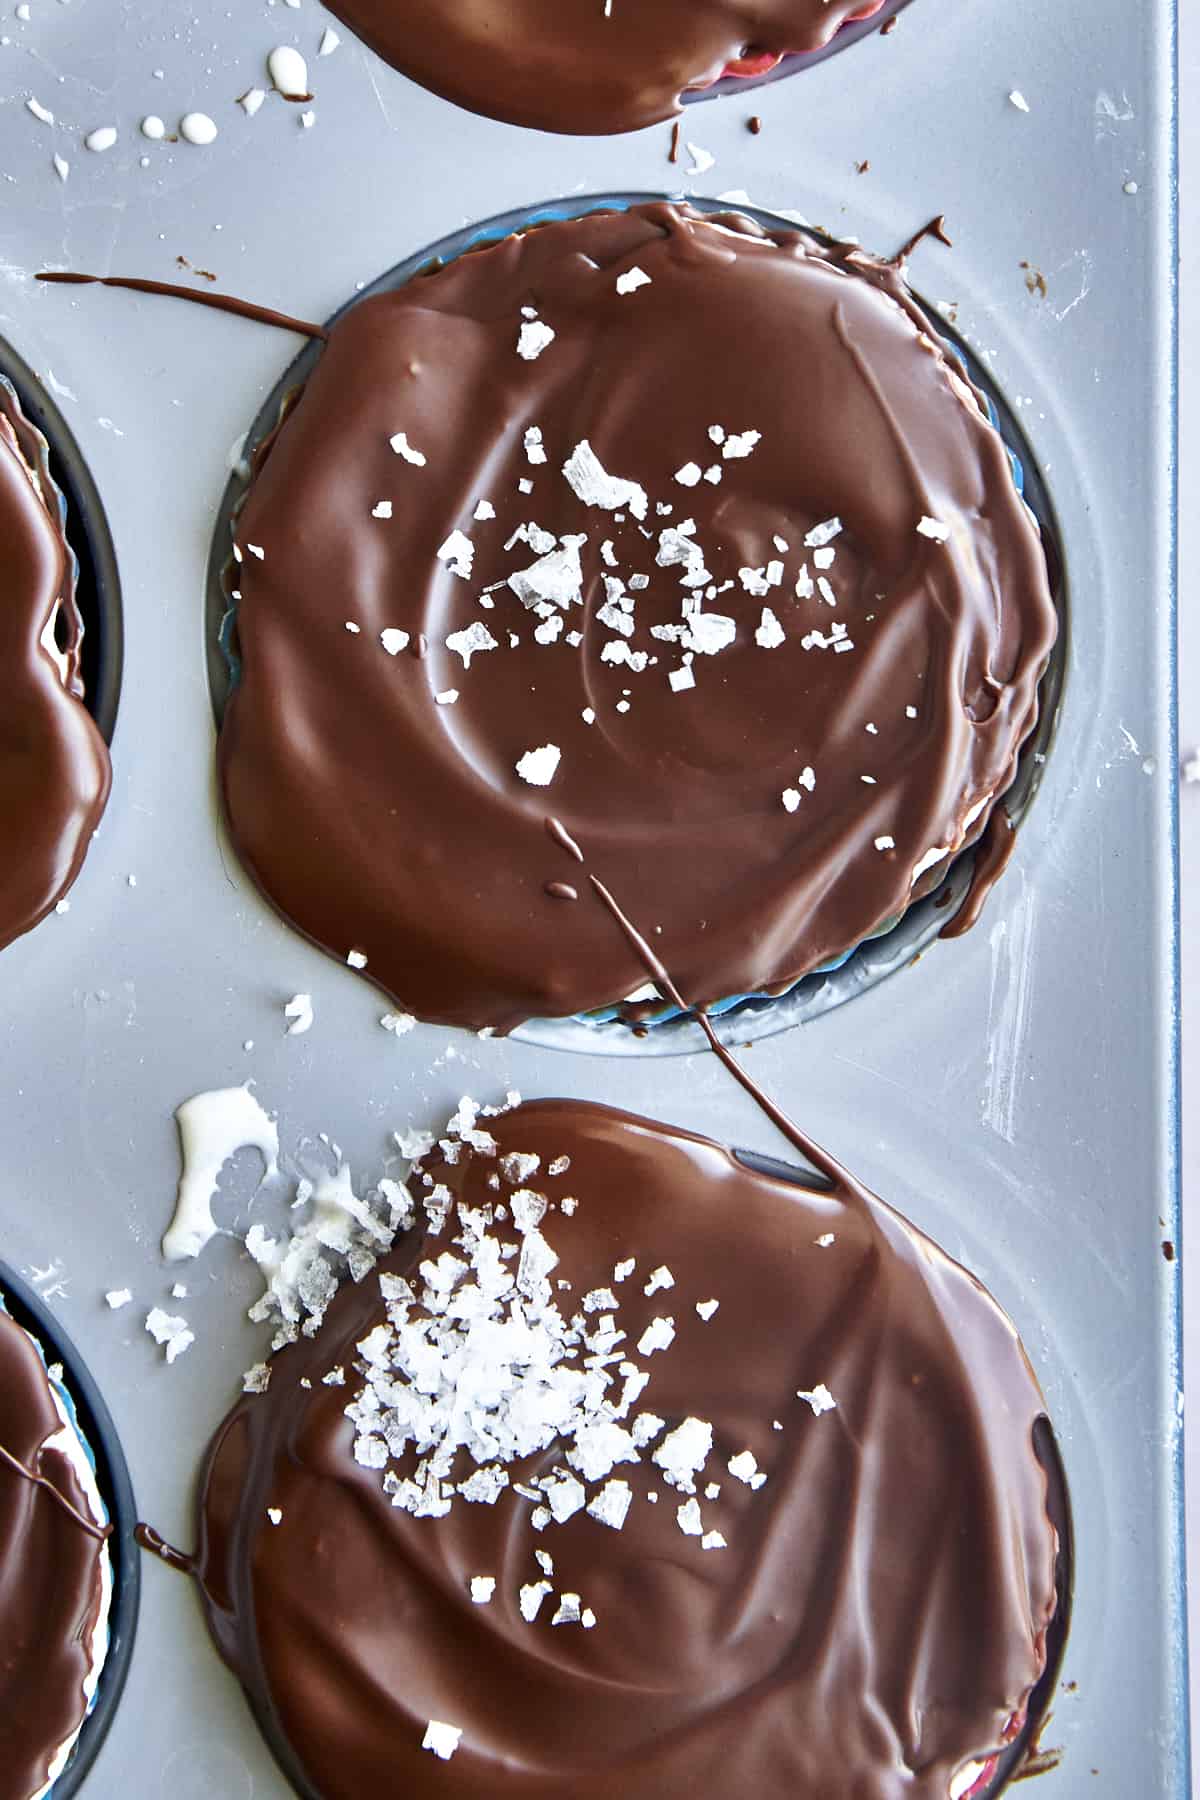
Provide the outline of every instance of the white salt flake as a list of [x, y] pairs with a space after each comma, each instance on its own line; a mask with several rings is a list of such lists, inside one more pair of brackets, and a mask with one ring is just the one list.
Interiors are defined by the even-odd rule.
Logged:
[[1018, 90], [1011, 90], [1008, 96], [1010, 104], [1016, 109], [1024, 113], [1030, 113], [1030, 106], [1024, 95]]
[[518, 355], [525, 360], [534, 361], [554, 340], [556, 333], [540, 319], [525, 320], [519, 330], [517, 346]]
[[452, 688], [434, 693], [434, 701], [436, 705], [444, 707], [456, 704], [459, 698], [459, 690]]
[[477, 1605], [488, 1604], [492, 1600], [496, 1586], [496, 1578], [488, 1576], [475, 1576], [470, 1579], [469, 1589], [472, 1602]]
[[670, 1318], [656, 1317], [644, 1330], [638, 1342], [638, 1352], [642, 1355], [649, 1355], [657, 1351], [669, 1348], [675, 1337], [674, 1321]]
[[747, 1449], [728, 1460], [727, 1466], [730, 1473], [737, 1479], [756, 1491], [765, 1484], [767, 1477], [758, 1468], [755, 1456]]
[[462, 1734], [462, 1729], [442, 1721], [430, 1720], [427, 1724], [421, 1747], [431, 1752], [441, 1760], [449, 1760], [457, 1750]]
[[519, 1591], [519, 1609], [525, 1622], [532, 1623], [536, 1620], [542, 1604], [553, 1592], [551, 1584], [544, 1580], [536, 1583], [523, 1585]]
[[379, 1023], [383, 1028], [398, 1037], [406, 1034], [415, 1028], [417, 1021], [414, 1015], [404, 1012], [390, 1012], [380, 1016]]
[[635, 266], [617, 276], [615, 285], [617, 294], [626, 295], [636, 291], [643, 286], [651, 284], [651, 278], [641, 267]]
[[498, 647], [498, 641], [483, 622], [475, 621], [465, 628], [446, 637], [446, 647], [463, 658], [464, 668], [469, 668], [472, 655], [492, 650]]
[[950, 537], [950, 528], [941, 522], [926, 515], [918, 522], [917, 529], [918, 533], [926, 537], [939, 542], [944, 542]]
[[521, 756], [515, 766], [518, 776], [531, 785], [545, 787], [553, 781], [561, 759], [561, 751], [557, 745], [548, 744], [528, 751]]
[[632, 1489], [628, 1483], [618, 1478], [614, 1478], [605, 1483], [604, 1487], [592, 1498], [586, 1509], [589, 1516], [615, 1530], [622, 1529], [632, 1501]]
[[679, 1530], [686, 1535], [700, 1537], [704, 1529], [698, 1501], [694, 1497], [680, 1504], [675, 1511]]
[[346, 961], [349, 967], [360, 970], [367, 966], [368, 956], [361, 950], [352, 948], [347, 954]]
[[755, 632], [755, 641], [758, 646], [765, 649], [775, 649], [785, 641], [786, 634], [776, 614], [769, 607], [763, 607], [760, 622]]
[[668, 1266], [661, 1265], [650, 1274], [642, 1292], [648, 1297], [659, 1291], [667, 1289], [674, 1285], [674, 1277]]
[[689, 176], [697, 176], [707, 173], [715, 164], [715, 156], [700, 146], [689, 141], [686, 147], [693, 160], [686, 172]]
[[322, 57], [330, 55], [339, 47], [341, 40], [337, 32], [328, 26], [324, 31], [319, 46], [318, 55]]
[[702, 472], [698, 464], [694, 462], [688, 462], [675, 472], [673, 479], [682, 486], [690, 488], [698, 485], [701, 479]]
[[186, 1320], [181, 1316], [168, 1314], [162, 1309], [154, 1308], [146, 1315], [145, 1328], [159, 1346], [164, 1346], [167, 1364], [173, 1363], [177, 1357], [185, 1352], [195, 1340]]
[[474, 510], [473, 519], [478, 522], [496, 519], [496, 509], [489, 500], [481, 499]]
[[841, 519], [835, 516], [829, 520], [819, 523], [806, 533], [804, 543], [807, 548], [816, 549], [825, 547], [841, 534], [843, 527]]
[[133, 1298], [131, 1290], [124, 1288], [117, 1290], [112, 1290], [105, 1293], [104, 1298], [109, 1308], [115, 1311], [129, 1304]]
[[689, 618], [684, 640], [687, 645], [695, 654], [710, 655], [719, 654], [735, 641], [737, 633], [736, 621], [731, 617], [714, 613], [696, 613]]
[[266, 1515], [270, 1523], [274, 1526], [279, 1526], [282, 1522], [283, 1518], [283, 1514], [282, 1510], [276, 1507], [268, 1507], [266, 1510]]
[[761, 433], [751, 430], [742, 433], [727, 435], [722, 444], [722, 457], [727, 460], [748, 458], [761, 440]]
[[781, 798], [783, 806], [788, 813], [795, 813], [800, 806], [802, 797], [799, 791], [794, 788], [787, 788], [782, 791]]
[[703, 1322], [709, 1322], [715, 1314], [719, 1307], [719, 1301], [715, 1299], [711, 1299], [696, 1303], [695, 1310]]
[[551, 1621], [553, 1626], [582, 1623], [582, 1606], [581, 1597], [576, 1593], [564, 1592], [559, 1595], [559, 1605]]
[[812, 559], [814, 567], [821, 571], [826, 571], [833, 567], [837, 553], [831, 545], [814, 550]]
[[721, 1532], [715, 1529], [707, 1532], [701, 1537], [701, 1548], [706, 1551], [727, 1548], [727, 1541]]
[[829, 1232], [820, 1235], [813, 1241], [819, 1247], [826, 1248], [832, 1246], [836, 1240], [834, 1232]]
[[400, 456], [407, 462], [414, 466], [426, 466], [427, 460], [426, 456], [410, 444], [405, 432], [400, 431], [389, 437], [389, 444], [394, 453]]
[[811, 1390], [797, 1390], [797, 1397], [807, 1402], [816, 1417], [837, 1407], [837, 1403], [825, 1384], [819, 1383]]
[[690, 664], [686, 664], [668, 671], [668, 683], [673, 692], [687, 691], [696, 688], [696, 679]]
[[380, 643], [387, 653], [394, 657], [407, 647], [410, 641], [410, 634], [402, 629], [394, 627], [386, 627], [380, 633]]
[[690, 1416], [666, 1436], [652, 1454], [652, 1461], [662, 1469], [667, 1483], [687, 1494], [695, 1493], [694, 1477], [701, 1469], [712, 1449], [713, 1429], [710, 1423]]
[[242, 1390], [246, 1393], [256, 1394], [267, 1392], [272, 1374], [270, 1365], [264, 1362], [260, 1362], [253, 1365], [244, 1372], [242, 1380]]
[[474, 543], [466, 534], [456, 528], [447, 537], [436, 552], [437, 559], [447, 564], [453, 574], [464, 580], [469, 580], [471, 576], [475, 551]]
[[884, 852], [891, 850], [895, 848], [895, 840], [893, 836], [887, 834], [883, 834], [874, 838], [874, 846], [877, 851]]
[[249, 117], [253, 117], [260, 109], [266, 98], [266, 91], [257, 87], [252, 87], [239, 97], [238, 103]]
[[563, 474], [576, 496], [584, 504], [612, 512], [626, 507], [636, 520], [644, 520], [648, 509], [648, 499], [644, 489], [639, 484], [609, 474], [600, 462], [587, 439], [583, 439], [575, 447], [563, 468]]
[[379, 500], [371, 510], [371, 516], [378, 519], [391, 519], [393, 515], [393, 503], [389, 500]]

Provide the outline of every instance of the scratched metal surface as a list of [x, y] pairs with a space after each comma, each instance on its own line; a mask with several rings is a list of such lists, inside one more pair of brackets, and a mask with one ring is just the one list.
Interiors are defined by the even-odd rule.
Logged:
[[[686, 133], [718, 159], [694, 192], [738, 192], [889, 249], [934, 211], [947, 212], [957, 248], [920, 250], [912, 279], [930, 301], [946, 301], [1022, 416], [1064, 528], [1074, 631], [1061, 728], [1014, 862], [976, 930], [815, 1023], [760, 1041], [748, 1063], [814, 1135], [978, 1272], [1018, 1321], [1044, 1382], [1072, 1484], [1077, 1530], [1076, 1622], [1048, 1740], [1064, 1753], [1039, 1790], [1049, 1800], [1096, 1795], [1181, 1796], [1187, 1791], [1179, 1522], [1176, 1318], [1178, 1267], [1160, 1249], [1176, 1236], [1170, 371], [1171, 29], [1167, 1], [1094, 0], [1086, 32], [1039, 0], [942, 8], [917, 0], [895, 32], [754, 95], [690, 108]], [[165, 302], [36, 288], [28, 271], [50, 262], [171, 278], [180, 253], [235, 291], [319, 318], [402, 258], [473, 219], [563, 194], [674, 186], [665, 127], [613, 142], [539, 137], [453, 111], [353, 45], [318, 61], [321, 12], [166, 0], [149, 23], [113, 0], [39, 1], [0, 35], [0, 331], [49, 385], [96, 478], [117, 546], [125, 597], [125, 664], [111, 804], [70, 905], [0, 957], [0, 1253], [38, 1279], [98, 1379], [121, 1432], [144, 1516], [185, 1541], [197, 1456], [262, 1342], [242, 1316], [256, 1286], [234, 1242], [220, 1241], [180, 1275], [192, 1291], [176, 1303], [157, 1251], [178, 1172], [172, 1110], [188, 1093], [253, 1077], [288, 1146], [325, 1129], [364, 1176], [379, 1171], [389, 1129], [439, 1121], [462, 1093], [560, 1093], [609, 1100], [770, 1152], [767, 1124], [707, 1057], [595, 1057], [423, 1028], [400, 1041], [379, 1030], [380, 997], [290, 933], [252, 892], [216, 827], [204, 630], [205, 565], [230, 451], [296, 350], [292, 338]], [[269, 1797], [287, 1793], [231, 1679], [213, 1657], [186, 1582], [149, 1568], [128, 1690], [86, 1787], [88, 1796]], [[249, 120], [232, 103], [280, 41], [305, 48], [316, 95], [312, 130], [278, 100]], [[139, 141], [137, 119], [207, 110], [221, 133], [206, 150]], [[140, 1326], [154, 1303], [185, 1313], [198, 1341], [170, 1370]], [[305, 1037], [284, 1037], [281, 1002], [310, 991], [317, 1019]], [[250, 1159], [234, 1168], [224, 1219], [246, 1221]], [[111, 122], [122, 134], [104, 157], [84, 151], [80, 134]], [[129, 1285], [137, 1305], [110, 1315], [102, 1291]], [[1027, 291], [1025, 263], [1046, 275], [1046, 296]], [[29, 93], [57, 117], [52, 127], [27, 113]]]

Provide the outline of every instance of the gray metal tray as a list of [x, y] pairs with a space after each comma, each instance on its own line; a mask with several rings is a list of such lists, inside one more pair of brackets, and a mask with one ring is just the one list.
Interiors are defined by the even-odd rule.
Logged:
[[[717, 156], [702, 191], [739, 194], [887, 250], [933, 213], [945, 210], [957, 248], [919, 250], [912, 279], [930, 302], [944, 302], [1015, 408], [1045, 476], [1062, 533], [1073, 604], [1069, 665], [1059, 729], [1014, 859], [977, 928], [813, 1022], [763, 1038], [748, 1061], [815, 1136], [979, 1273], [1019, 1323], [1044, 1383], [1071, 1482], [1076, 1534], [1076, 1615], [1047, 1742], [1064, 1752], [1039, 1789], [1047, 1798], [1184, 1796], [1187, 1787], [1180, 1511], [1178, 1301], [1176, 1140], [1172, 485], [1173, 28], [1169, 0], [1101, 0], [1069, 10], [1034, 0], [917, 1], [892, 33], [748, 95], [688, 108], [684, 135]], [[462, 225], [554, 195], [698, 186], [666, 162], [668, 127], [617, 140], [562, 140], [457, 113], [353, 44], [317, 60], [323, 18], [311, 4], [234, 14], [212, 0], [166, 0], [149, 21], [113, 0], [38, 1], [28, 24], [6, 21], [0, 51], [0, 332], [48, 385], [95, 476], [117, 549], [125, 607], [124, 678], [114, 740], [114, 796], [70, 905], [0, 957], [0, 1109], [4, 1144], [0, 1253], [36, 1280], [90, 1365], [120, 1429], [143, 1515], [186, 1542], [197, 1457], [263, 1342], [242, 1316], [257, 1283], [235, 1244], [214, 1243], [199, 1263], [167, 1272], [157, 1255], [178, 1172], [172, 1109], [191, 1092], [253, 1078], [288, 1147], [324, 1129], [364, 1175], [380, 1169], [390, 1129], [440, 1122], [464, 1091], [487, 1099], [508, 1086], [612, 1101], [772, 1153], [772, 1132], [709, 1056], [601, 1056], [423, 1028], [399, 1041], [379, 1029], [380, 996], [288, 931], [251, 889], [216, 824], [205, 628], [206, 565], [231, 453], [298, 348], [287, 336], [164, 301], [36, 286], [28, 273], [48, 263], [173, 278], [177, 254], [217, 273], [222, 287], [320, 319], [372, 279]], [[89, 1797], [258, 1800], [287, 1793], [232, 1681], [211, 1652], [187, 1582], [148, 1568], [128, 1689], [85, 1789]], [[304, 48], [316, 94], [313, 129], [276, 99], [250, 119], [233, 103], [283, 40]], [[139, 140], [143, 112], [174, 119], [196, 106], [216, 117], [221, 136], [206, 150]], [[197, 1344], [169, 1370], [140, 1323], [155, 1303], [188, 1316]], [[303, 1038], [285, 1037], [282, 1001], [310, 991], [316, 1023]], [[246, 1221], [250, 1158], [234, 1170], [224, 1222]], [[81, 133], [110, 122], [122, 135], [104, 157], [83, 150]], [[103, 1290], [129, 1285], [137, 1305], [110, 1314]], [[24, 109], [30, 92], [58, 116], [49, 128]], [[66, 184], [49, 165], [55, 148], [72, 163]]]

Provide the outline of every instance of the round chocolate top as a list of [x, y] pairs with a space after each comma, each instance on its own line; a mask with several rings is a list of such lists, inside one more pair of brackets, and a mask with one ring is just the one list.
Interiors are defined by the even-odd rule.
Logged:
[[610, 0], [398, 0], [335, 0], [332, 10], [393, 66], [422, 84], [473, 111], [515, 123], [566, 133], [613, 133], [648, 125], [679, 111], [681, 92], [716, 81], [729, 66], [744, 62], [748, 73], [790, 51], [812, 52], [827, 45], [846, 22], [877, 12], [882, 0]]
[[[638, 1458], [611, 1469], [633, 1492], [620, 1530], [578, 1507], [562, 1524], [537, 1519], [538, 1483], [564, 1467], [564, 1442], [512, 1462], [494, 1505], [454, 1494], [444, 1517], [412, 1516], [386, 1490], [414, 1472], [412, 1458], [374, 1467], [345, 1411], [363, 1401], [363, 1341], [388, 1323], [381, 1287], [474, 1254], [457, 1210], [416, 1247], [408, 1239], [367, 1278], [338, 1292], [319, 1332], [276, 1355], [267, 1393], [243, 1397], [213, 1441], [201, 1494], [199, 1572], [210, 1627], [293, 1781], [319, 1800], [359, 1800], [366, 1794], [645, 1800], [702, 1793], [776, 1800], [946, 1800], [953, 1779], [1005, 1743], [1045, 1665], [1045, 1633], [1055, 1611], [1055, 1539], [1035, 1437], [1045, 1406], [1013, 1326], [972, 1276], [815, 1150], [832, 1180], [819, 1193], [751, 1167], [711, 1141], [599, 1106], [548, 1100], [480, 1121], [496, 1145], [433, 1156], [413, 1192], [478, 1210], [505, 1204], [508, 1220], [486, 1228], [512, 1244], [546, 1198], [539, 1236], [559, 1258], [546, 1278], [563, 1319], [600, 1331], [607, 1313], [624, 1337], [609, 1354], [614, 1404], [632, 1366], [651, 1377], [624, 1416], [656, 1415]], [[712, 1429], [711, 1450], [687, 1487], [670, 1484], [655, 1453], [687, 1419]], [[462, 1732], [448, 1762], [421, 1748], [431, 1719]], [[456, 1391], [486, 1419], [497, 1398], [473, 1387], [467, 1355]], [[581, 1621], [552, 1623], [564, 1592], [580, 1597]], [[522, 1613], [522, 1587], [549, 1584], [532, 1622]], [[674, 1341], [648, 1350], [642, 1334], [669, 1318]], [[453, 1303], [467, 1318], [474, 1275], [460, 1275]], [[449, 1480], [464, 1483], [478, 1464], [460, 1449]], [[474, 1577], [496, 1582], [485, 1604], [471, 1596]], [[608, 1475], [583, 1473], [589, 1505]], [[376, 1386], [388, 1360], [371, 1340]], [[425, 1367], [424, 1392], [446, 1393]], [[571, 1367], [593, 1366], [583, 1345]]]
[[555, 816], [654, 945], [693, 1004], [781, 986], [837, 957], [906, 908], [916, 872], [979, 831], [1033, 724], [1055, 622], [1039, 532], [1017, 492], [1006, 447], [893, 268], [852, 249], [657, 203], [534, 228], [355, 307], [337, 324], [303, 393], [264, 452], [237, 526], [241, 678], [225, 714], [219, 760], [230, 829], [243, 860], [280, 911], [335, 955], [366, 954], [368, 976], [422, 1018], [504, 1030], [531, 1016], [571, 1014], [618, 1001], [643, 984], [643, 970], [598, 907], [568, 901], [576, 865], [544, 823]]
[[47, 488], [44, 441], [25, 419], [10, 389], [0, 380], [0, 653], [8, 681], [0, 743], [0, 827], [9, 850], [0, 870], [0, 947], [31, 927], [56, 904], [76, 878], [108, 797], [111, 773], [107, 747], [82, 703], [83, 686], [79, 670], [82, 624], [74, 601], [74, 567], [57, 510], [57, 496]]
[[[0, 1800], [26, 1800], [45, 1786], [55, 1754], [78, 1731], [88, 1708], [83, 1685], [92, 1668], [90, 1646], [102, 1603], [102, 1539], [79, 1522], [93, 1517], [89, 1501], [66, 1453], [46, 1443], [63, 1429], [44, 1366], [33, 1341], [0, 1306]], [[30, 1475], [52, 1485], [66, 1506]], [[14, 1471], [9, 1459], [15, 1460], [26, 1473]]]

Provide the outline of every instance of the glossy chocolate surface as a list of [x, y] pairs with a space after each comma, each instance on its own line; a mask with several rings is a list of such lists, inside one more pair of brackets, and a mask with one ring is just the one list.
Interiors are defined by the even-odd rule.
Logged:
[[813, 52], [827, 46], [845, 23], [875, 12], [880, 0], [608, 0], [402, 0], [336, 0], [332, 10], [392, 65], [425, 86], [471, 110], [511, 122], [566, 133], [610, 133], [645, 126], [678, 112], [682, 91], [708, 85], [741, 61], [749, 74], [790, 51]]
[[[82, 703], [80, 667], [81, 621], [75, 605], [73, 563], [65, 543], [55, 495], [44, 490], [44, 446], [22, 414], [10, 389], [0, 382], [0, 646], [8, 684], [0, 743], [0, 823], [8, 850], [0, 871], [0, 947], [31, 927], [61, 899], [78, 874], [107, 799], [111, 776], [107, 747]], [[58, 660], [42, 641], [52, 620]]]
[[[906, 908], [919, 863], [978, 834], [1037, 717], [1038, 685], [1057, 628], [1039, 533], [1016, 490], [1006, 448], [894, 268], [853, 250], [655, 203], [536, 228], [355, 307], [337, 324], [302, 394], [264, 451], [237, 527], [241, 679], [226, 710], [219, 751], [226, 811], [239, 854], [278, 910], [336, 956], [365, 952], [368, 976], [420, 1017], [481, 1028], [579, 1012], [622, 999], [644, 982], [636, 959], [597, 907], [548, 892], [576, 866], [543, 825], [552, 813], [659, 951], [690, 1002], [774, 989], [837, 957]], [[676, 693], [667, 682], [684, 651], [650, 633], [681, 624], [681, 567], [659, 565], [661, 530], [691, 519], [718, 593], [703, 608], [735, 618], [737, 639], [719, 654], [694, 656], [695, 689]], [[534, 642], [540, 622], [503, 582], [536, 559], [528, 544], [503, 545], [528, 521], [559, 537], [582, 533], [583, 605], [570, 607], [557, 642]], [[646, 521], [581, 503], [561, 469], [583, 438], [606, 470], [646, 489]], [[624, 641], [601, 618], [606, 543], [624, 582], [648, 578]], [[526, 751], [549, 743], [562, 751], [549, 786], [531, 786], [515, 770]], [[526, 305], [556, 334], [534, 361], [516, 354]], [[471, 580], [460, 579], [437, 554], [455, 529], [475, 545]], [[826, 577], [804, 537], [835, 515], [843, 524]], [[445, 640], [478, 621], [498, 645], [465, 661]], [[740, 574], [780, 560], [784, 579], [760, 597], [743, 590]], [[762, 434], [749, 455], [727, 459], [709, 433]], [[769, 649], [755, 641], [764, 605], [774, 610], [786, 640]], [[689, 462], [720, 467], [720, 484], [673, 480]], [[609, 659], [621, 643], [658, 659], [639, 672]], [[523, 444], [529, 427], [539, 428], [548, 461], [530, 464]], [[398, 431], [426, 461], [416, 465], [388, 446]], [[639, 268], [650, 281], [618, 294], [616, 277]], [[380, 634], [404, 631], [409, 648], [390, 656]], [[918, 532], [924, 517], [950, 532], [945, 543]], [[795, 596], [802, 563], [814, 592]], [[480, 499], [498, 516], [476, 522]]]
[[[504, 1794], [595, 1800], [710, 1794], [716, 1799], [945, 1800], [957, 1771], [1000, 1747], [1043, 1669], [1046, 1631], [1055, 1609], [1055, 1535], [1034, 1440], [1045, 1406], [1013, 1327], [975, 1279], [811, 1145], [827, 1187], [812, 1193], [701, 1138], [599, 1106], [547, 1100], [486, 1121], [500, 1148], [541, 1156], [532, 1185], [553, 1203], [542, 1230], [559, 1257], [557, 1300], [567, 1315], [628, 1256], [638, 1269], [618, 1290], [626, 1353], [653, 1375], [641, 1401], [673, 1426], [689, 1415], [712, 1422], [715, 1449], [697, 1480], [705, 1525], [720, 1529], [729, 1547], [707, 1551], [676, 1526], [677, 1493], [648, 1459], [618, 1468], [636, 1496], [619, 1533], [582, 1513], [537, 1533], [529, 1502], [508, 1488], [494, 1506], [458, 1501], [443, 1519], [413, 1518], [390, 1505], [379, 1470], [356, 1465], [345, 1408], [357, 1389], [356, 1346], [384, 1317], [377, 1276], [340, 1290], [319, 1333], [280, 1352], [266, 1394], [243, 1397], [213, 1442], [201, 1499], [199, 1572], [211, 1630], [299, 1790], [329, 1800], [388, 1793], [476, 1800]], [[539, 1580], [535, 1549], [554, 1557], [554, 1588], [578, 1591], [597, 1614], [594, 1629], [552, 1625], [549, 1602], [531, 1625], [516, 1606], [519, 1586]], [[496, 1203], [495, 1157], [465, 1150], [454, 1166], [430, 1162], [426, 1171], [472, 1207]], [[379, 1270], [401, 1274], [450, 1247], [455, 1228], [393, 1251]], [[430, 1718], [462, 1728], [460, 1747], [446, 1764], [420, 1748]], [[637, 1338], [662, 1313], [677, 1325], [671, 1348], [640, 1358]], [[768, 1480], [755, 1492], [726, 1473], [726, 1460], [749, 1447]], [[562, 1461], [555, 1447], [509, 1469], [527, 1484]], [[498, 1578], [491, 1604], [473, 1605], [468, 1582], [481, 1573]], [[796, 1394], [820, 1383], [837, 1403], [819, 1416]], [[645, 1276], [665, 1263], [675, 1285], [645, 1297]], [[693, 1309], [710, 1296], [721, 1304], [706, 1324]], [[570, 1170], [551, 1178], [548, 1164], [566, 1154]], [[567, 1193], [580, 1202], [570, 1218], [556, 1208]], [[342, 1366], [347, 1386], [321, 1384]]]
[[0, 1800], [26, 1800], [44, 1786], [54, 1756], [79, 1728], [88, 1707], [83, 1685], [92, 1665], [88, 1650], [101, 1606], [101, 1536], [80, 1521], [90, 1518], [89, 1503], [75, 1471], [62, 1451], [43, 1447], [62, 1427], [43, 1364], [29, 1336], [0, 1307], [0, 1449], [8, 1454], [0, 1457]]

